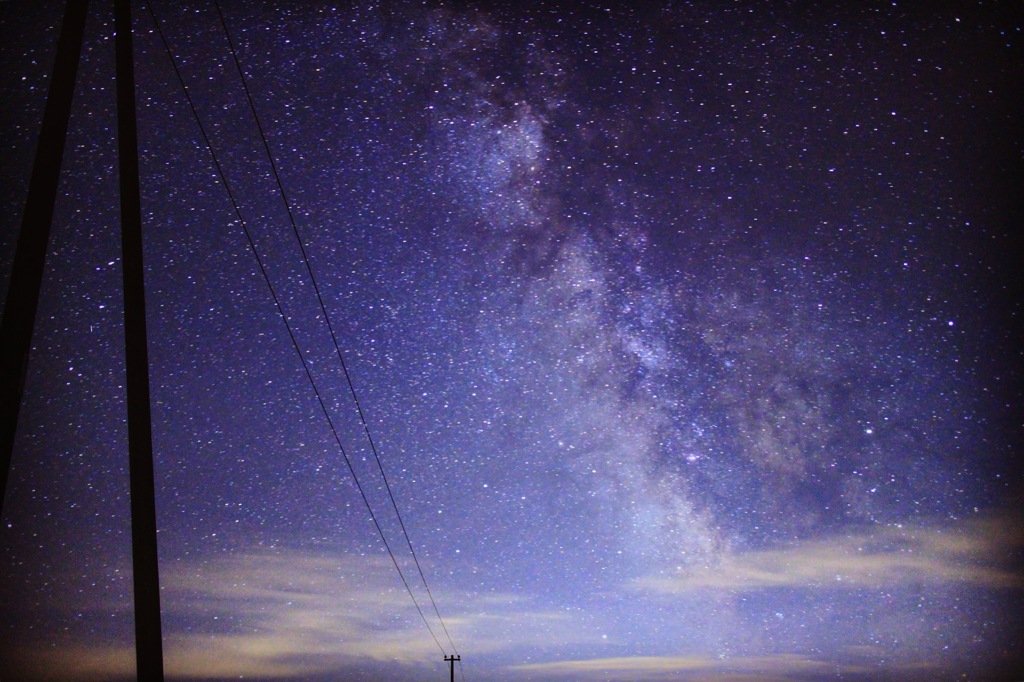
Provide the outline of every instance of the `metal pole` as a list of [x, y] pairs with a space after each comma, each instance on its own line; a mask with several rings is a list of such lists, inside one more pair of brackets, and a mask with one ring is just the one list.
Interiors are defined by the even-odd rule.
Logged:
[[137, 676], [139, 682], [159, 682], [163, 680], [162, 636], [160, 613], [154, 474], [146, 328], [143, 255], [131, 13], [130, 0], [115, 0], [116, 64], [120, 192], [121, 207], [126, 357], [126, 381], [131, 509]]

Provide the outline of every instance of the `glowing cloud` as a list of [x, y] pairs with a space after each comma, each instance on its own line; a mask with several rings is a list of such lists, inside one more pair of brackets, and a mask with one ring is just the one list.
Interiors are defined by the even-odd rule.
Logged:
[[1004, 565], [1012, 552], [1024, 545], [1024, 535], [1018, 520], [1009, 516], [968, 522], [946, 527], [892, 525], [860, 533], [814, 540], [787, 547], [743, 553], [726, 554], [714, 565], [680, 571], [674, 575], [647, 576], [638, 581], [637, 587], [657, 593], [679, 594], [708, 589], [747, 590], [788, 587], [793, 588], [880, 588], [915, 582], [967, 583], [992, 588], [1019, 588], [1024, 586], [1024, 578]]

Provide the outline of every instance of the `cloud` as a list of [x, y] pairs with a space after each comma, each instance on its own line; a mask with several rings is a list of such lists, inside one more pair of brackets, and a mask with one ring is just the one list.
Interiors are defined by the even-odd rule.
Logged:
[[995, 589], [1024, 587], [1024, 578], [1010, 566], [1013, 552], [1024, 546], [1024, 530], [1018, 518], [1006, 516], [964, 522], [949, 526], [890, 525], [857, 533], [808, 541], [787, 547], [740, 553], [724, 554], [717, 563], [679, 571], [672, 575], [649, 575], [637, 581], [636, 588], [664, 594], [683, 594], [701, 590], [755, 590], [772, 588], [882, 588], [911, 583], [960, 583]]
[[[389, 679], [419, 679], [443, 668], [440, 654], [386, 558], [309, 550], [258, 548], [210, 559], [175, 562], [162, 571], [166, 670], [168, 676], [198, 679], [308, 679], [343, 674], [370, 679], [385, 671]], [[776, 588], [880, 588], [912, 583], [966, 583], [991, 589], [1024, 587], [1009, 562], [1024, 544], [1020, 523], [1008, 515], [944, 526], [893, 526], [763, 551], [724, 554], [718, 565], [668, 576], [650, 576], [628, 586], [660, 599], [718, 590], [743, 591]], [[512, 666], [526, 652], [543, 660], [607, 647], [600, 624], [581, 611], [552, 608], [528, 597], [499, 593], [454, 593], [434, 585], [448, 629], [457, 644], [464, 643], [477, 663], [484, 662], [502, 678], [642, 680], [678, 679], [711, 680], [769, 679], [792, 680], [841, 672], [854, 676], [876, 672], [866, 660], [879, 660], [849, 648], [825, 659], [796, 653], [720, 657], [699, 654], [559, 660]], [[77, 643], [22, 648], [15, 662], [27, 679], [98, 680], [130, 677], [134, 666], [132, 648], [121, 643]], [[448, 643], [435, 619], [429, 618], [439, 640]], [[434, 614], [425, 597], [421, 604], [428, 618]], [[907, 667], [907, 675], [923, 673]]]
[[[241, 552], [203, 561], [177, 562], [163, 568], [164, 671], [170, 677], [193, 679], [302, 679], [343, 674], [369, 679], [385, 674], [389, 679], [420, 679], [443, 667], [442, 652], [430, 636], [388, 558], [277, 548]], [[435, 584], [433, 590], [455, 643], [472, 647], [473, 657], [504, 656], [517, 649], [543, 650], [599, 642], [601, 634], [566, 611], [535, 604], [533, 600], [504, 593], [450, 594]], [[90, 680], [130, 677], [134, 670], [134, 651], [123, 644], [50, 642], [22, 647], [15, 662], [26, 678]], [[413, 584], [421, 608], [447, 653], [451, 648], [426, 596]]]
[[533, 679], [542, 678], [547, 680], [574, 679], [628, 680], [632, 682], [656, 682], [662, 680], [679, 680], [701, 682], [793, 682], [831, 678], [863, 680], [890, 679], [929, 681], [943, 674], [941, 667], [935, 662], [889, 660], [881, 667], [882, 652], [872, 647], [848, 646], [839, 651], [837, 658], [826, 660], [815, 656], [786, 652], [741, 656], [716, 656], [696, 655], [619, 657], [581, 660], [569, 660], [513, 666], [509, 670], [515, 674]]
[[[189, 625], [189, 630], [178, 629], [168, 637], [168, 669], [176, 675], [298, 677], [352, 666], [399, 665], [417, 669], [438, 664], [442, 655], [386, 558], [260, 550], [227, 556], [210, 564], [172, 571], [166, 580], [167, 606], [172, 618]], [[425, 594], [416, 599], [445, 650], [450, 646]], [[453, 636], [467, 625], [467, 618], [455, 615], [445, 621]]]
[[777, 654], [775, 655], [722, 658], [695, 655], [687, 656], [660, 656], [626, 657], [564, 661], [516, 666], [512, 670], [522, 673], [581, 679], [629, 680], [691, 679], [723, 681], [728, 680], [755, 679], [763, 681], [805, 679], [807, 675], [832, 675], [865, 672], [866, 667], [852, 663], [840, 665], [794, 654]]

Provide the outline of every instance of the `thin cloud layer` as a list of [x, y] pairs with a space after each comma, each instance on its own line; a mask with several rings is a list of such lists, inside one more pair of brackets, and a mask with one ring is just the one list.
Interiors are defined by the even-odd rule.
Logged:
[[[386, 558], [261, 548], [196, 563], [176, 563], [164, 570], [165, 670], [169, 676], [199, 679], [241, 677], [260, 679], [302, 679], [346, 671], [362, 677], [386, 665], [413, 680], [438, 669], [443, 653], [425, 632], [423, 622]], [[813, 594], [849, 589], [893, 589], [910, 584], [965, 584], [990, 589], [1021, 589], [1024, 579], [1012, 570], [1012, 557], [1024, 544], [1019, 519], [1006, 515], [945, 526], [889, 526], [872, 531], [809, 541], [784, 548], [722, 555], [717, 565], [668, 575], [647, 576], [623, 587], [623, 598], [641, 591], [661, 605], [690, 595], [747, 592], [777, 588], [801, 589]], [[454, 612], [441, 614], [455, 642], [472, 647], [472, 658], [500, 662], [508, 679], [576, 679], [598, 675], [607, 680], [699, 679], [703, 680], [798, 679], [839, 672], [854, 675], [876, 671], [856, 646], [826, 660], [801, 653], [737, 652], [721, 657], [701, 653], [642, 656], [607, 656], [615, 642], [602, 634], [603, 626], [585, 612], [554, 609], [520, 594], [453, 594], [437, 591], [440, 603], [458, 605]], [[72, 680], [94, 680], [130, 677], [134, 669], [134, 651], [123, 645], [77, 643], [58, 649]], [[45, 679], [55, 662], [53, 645], [23, 648], [17, 666], [30, 678]], [[424, 595], [421, 606], [444, 649], [448, 641]], [[908, 674], [921, 672], [922, 660], [905, 661], [896, 666]], [[517, 665], [522, 651], [532, 651], [542, 661]]]
[[891, 525], [858, 533], [808, 541], [788, 547], [724, 555], [713, 565], [679, 571], [676, 575], [647, 576], [637, 581], [637, 588], [663, 594], [683, 594], [701, 590], [755, 590], [771, 588], [885, 588], [912, 583], [959, 583], [996, 589], [1024, 587], [1024, 579], [1011, 565], [1013, 553], [1024, 545], [1024, 535], [1019, 519], [1007, 515], [946, 526]]
[[[699, 655], [683, 656], [647, 656], [565, 661], [517, 666], [513, 669], [525, 677], [541, 676], [547, 679], [591, 679], [657, 682], [661, 680], [691, 680], [703, 682], [793, 682], [804, 680], [841, 677], [847, 679], [876, 679], [878, 669], [862, 660], [865, 652], [850, 647], [847, 652], [848, 659], [841, 662], [823, 660], [815, 657], [789, 653], [769, 655], [719, 658]], [[916, 662], [905, 662], [889, 666], [886, 672], [893, 679], [916, 680], [933, 678], [937, 671], [935, 664]]]
[[[198, 679], [244, 678], [267, 679], [301, 679], [347, 671], [370, 680], [381, 665], [398, 666], [409, 679], [420, 679], [441, 665], [443, 653], [425, 631], [424, 624], [386, 558], [261, 549], [196, 564], [177, 563], [163, 572], [165, 672], [171, 677]], [[459, 612], [441, 613], [456, 645], [472, 643], [473, 657], [501, 655], [518, 648], [550, 649], [597, 643], [601, 635], [566, 612], [539, 606], [522, 597], [491, 593], [480, 595], [450, 595], [434, 589], [441, 604], [459, 604]], [[74, 679], [89, 680], [131, 675], [134, 670], [133, 650], [98, 644], [77, 646], [72, 654], [81, 665], [69, 668]], [[27, 671], [53, 669], [52, 646], [23, 652], [22, 667]], [[416, 595], [420, 605], [441, 645], [450, 653], [450, 645], [425, 595]]]
[[[168, 603], [185, 620], [199, 625], [197, 630], [171, 637], [168, 655], [171, 668], [180, 675], [199, 675], [216, 669], [220, 675], [241, 675], [265, 677], [297, 677], [388, 662], [408, 668], [411, 673], [437, 667], [444, 654], [424, 631], [424, 624], [387, 559], [345, 556], [314, 556], [293, 551], [283, 554], [261, 551], [227, 558], [199, 571], [174, 573]], [[513, 639], [519, 644], [546, 641], [548, 636], [565, 642], [573, 628], [562, 614], [533, 609], [519, 598], [490, 595], [486, 597], [439, 595], [442, 604], [460, 604], [460, 613], [441, 613], [455, 643], [472, 641], [475, 654], [502, 649]], [[450, 646], [426, 596], [419, 594], [418, 601], [442, 647], [450, 654]], [[238, 618], [229, 632], [209, 632], [218, 627], [218, 621], [233, 614]]]
[[863, 672], [865, 668], [854, 665], [837, 666], [831, 663], [791, 654], [721, 659], [704, 656], [649, 656], [567, 661], [519, 666], [514, 667], [518, 672], [577, 678], [583, 675], [596, 676], [606, 680], [625, 680], [698, 679], [707, 680], [746, 679], [779, 680], [793, 679], [793, 675]]

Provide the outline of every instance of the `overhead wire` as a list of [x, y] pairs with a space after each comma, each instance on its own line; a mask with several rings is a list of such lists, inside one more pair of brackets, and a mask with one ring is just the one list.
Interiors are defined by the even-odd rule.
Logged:
[[291, 227], [325, 321], [348, 388], [356, 409], [364, 434], [373, 455], [392, 506], [411, 555], [431, 604], [454, 653], [459, 654], [437, 606], [403, 520], [359, 399], [336, 334], [315, 276], [288, 197], [262, 125], [234, 44], [223, 13], [219, 0], [214, 0], [215, 7], [254, 120], [290, 222]]
[[191, 110], [205, 144], [211, 155], [219, 180], [224, 187], [266, 284], [279, 314], [286, 327], [290, 340], [299, 357], [306, 375], [363, 502], [395, 568], [404, 586], [433, 640], [443, 655], [448, 655], [430, 625], [402, 570], [367, 497], [319, 390], [280, 300], [273, 286], [268, 273], [220, 163], [178, 66], [176, 59], [163, 32], [152, 3], [146, 3], [149, 13]]

